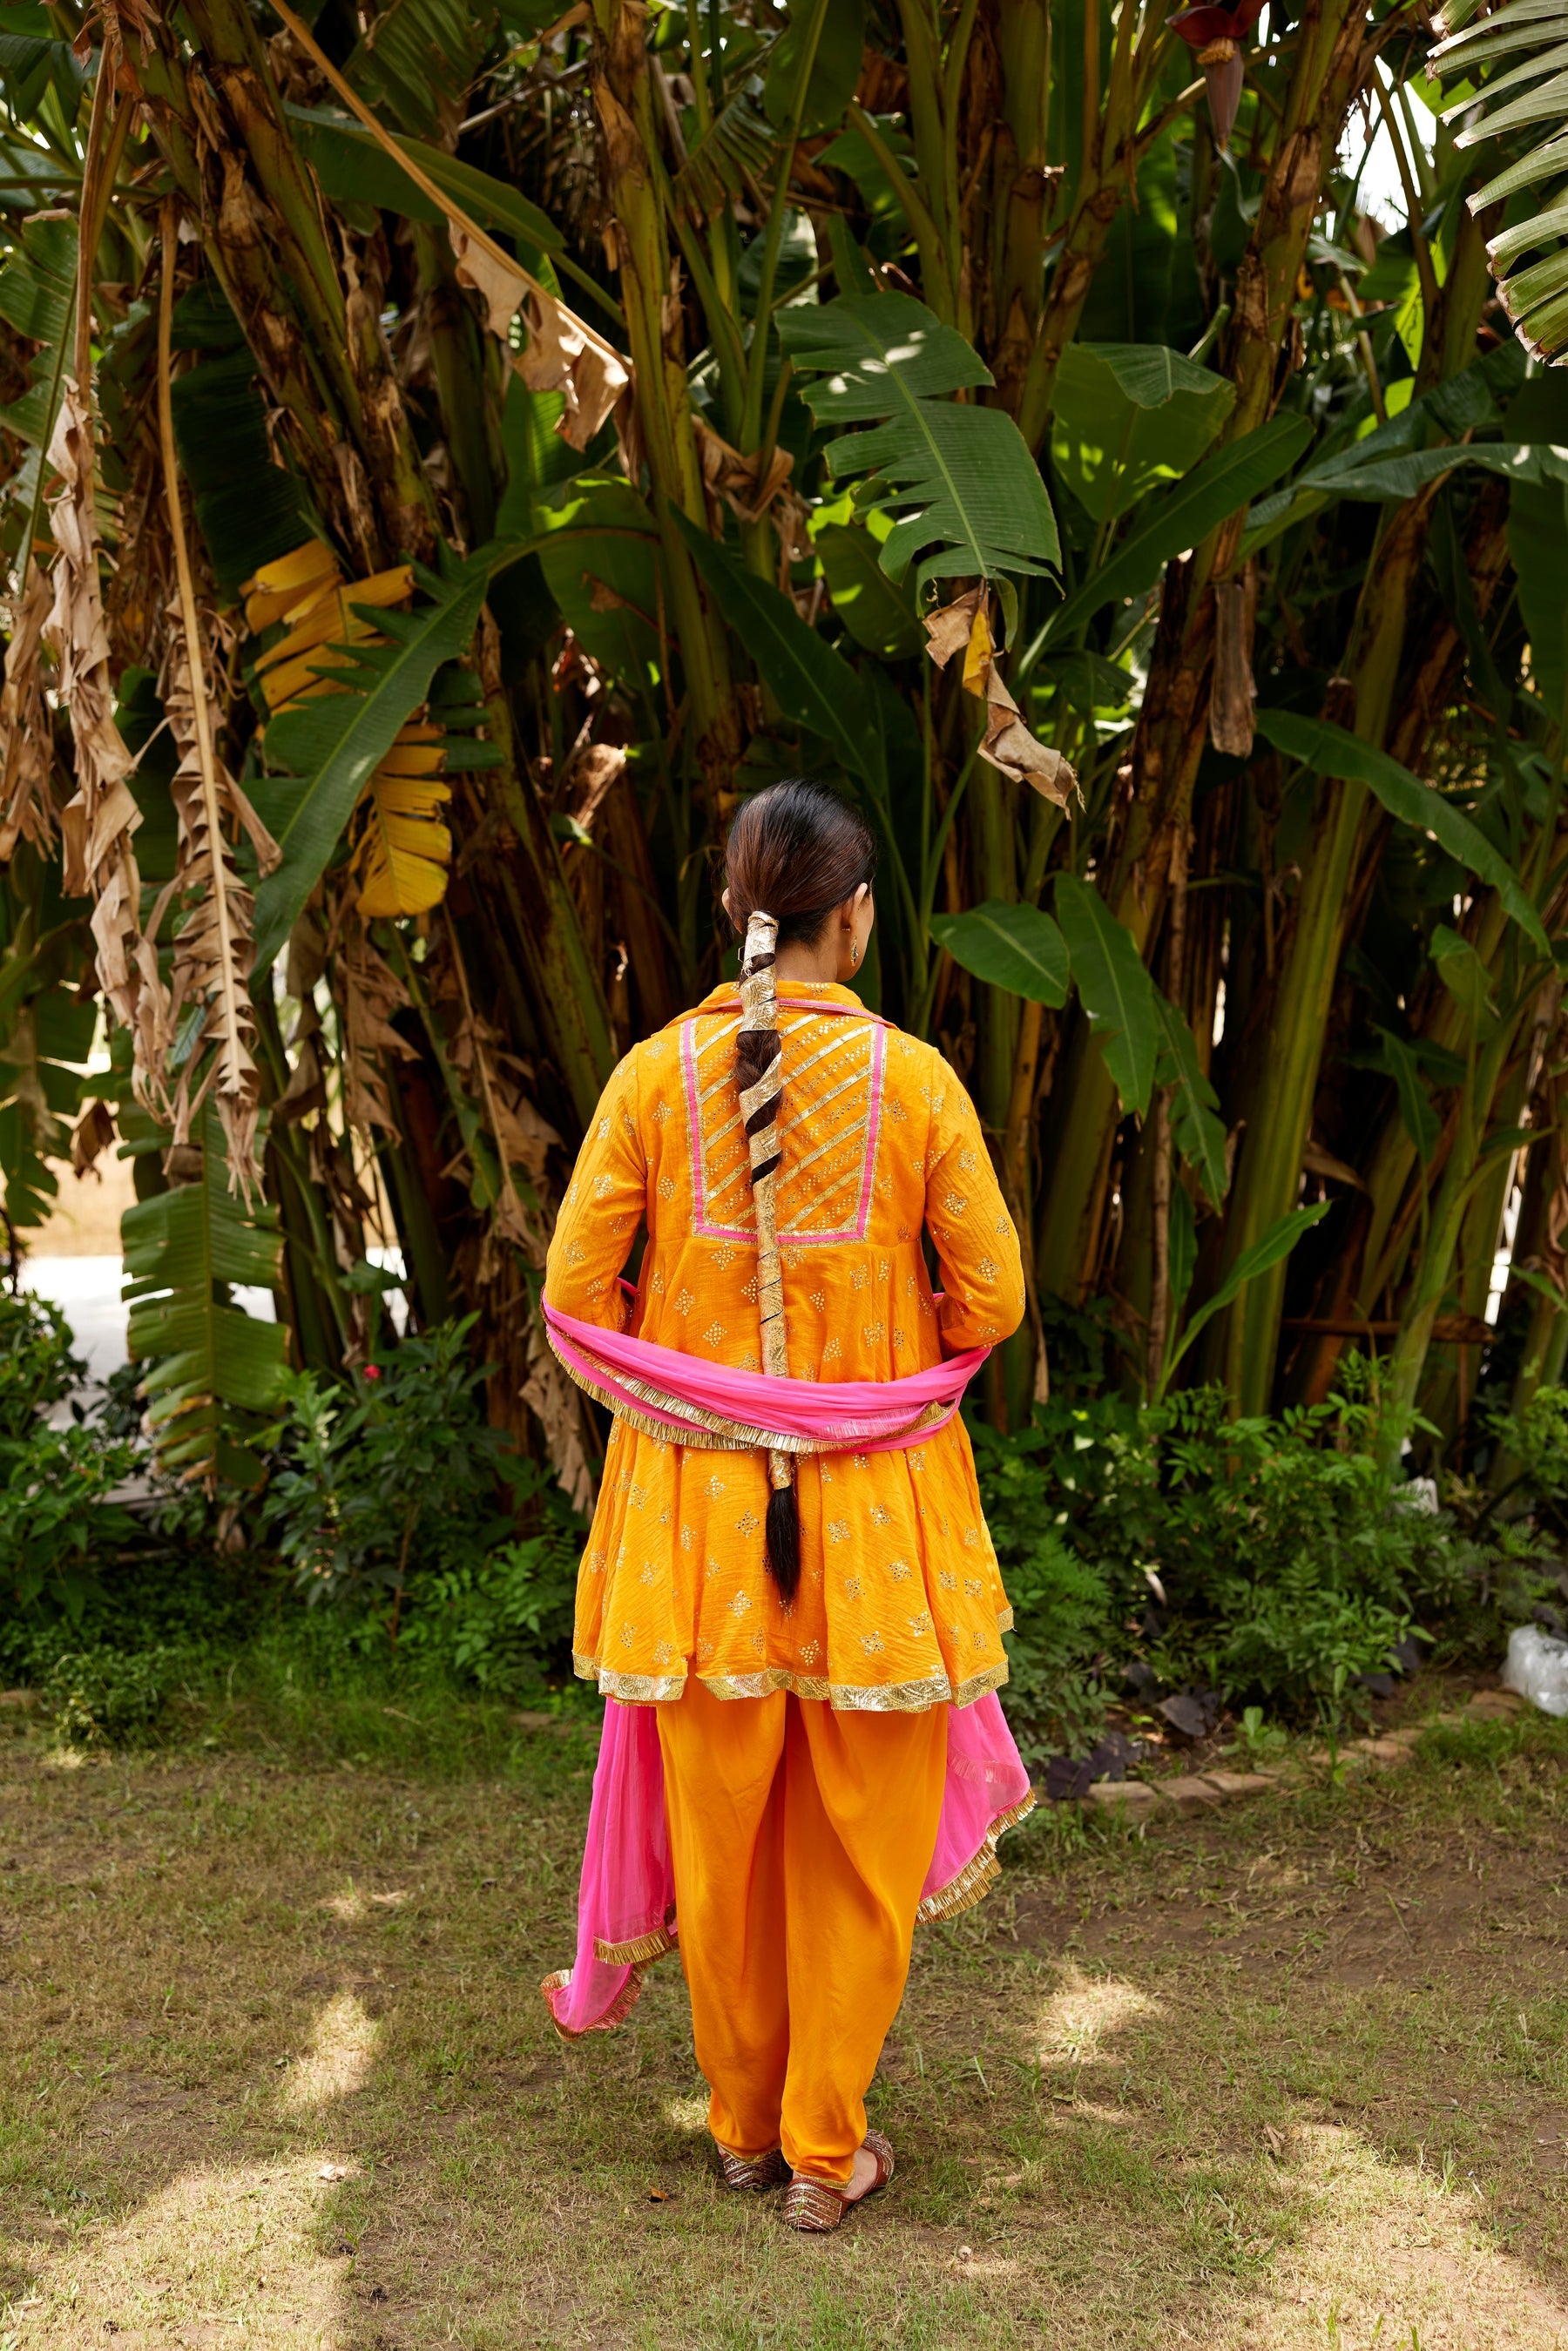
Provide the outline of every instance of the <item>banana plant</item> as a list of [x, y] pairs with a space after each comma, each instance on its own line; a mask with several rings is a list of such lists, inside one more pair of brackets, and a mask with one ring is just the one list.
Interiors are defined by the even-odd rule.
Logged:
[[[33, 1231], [66, 1139], [79, 1038], [103, 999], [95, 960], [111, 942], [120, 1127], [141, 1160], [137, 1334], [170, 1458], [203, 1476], [252, 1475], [277, 1352], [196, 1270], [227, 1252], [279, 1297], [295, 1360], [330, 1377], [366, 1343], [366, 1252], [401, 1246], [419, 1318], [471, 1311], [500, 1416], [580, 1486], [595, 1446], [545, 1382], [532, 1302], [552, 1202], [615, 1058], [727, 967], [710, 874], [737, 795], [804, 769], [859, 799], [880, 843], [871, 1000], [949, 1052], [976, 1097], [1026, 1242], [1030, 1335], [994, 1361], [988, 1410], [1028, 1412], [1051, 1299], [1113, 1314], [1134, 1388], [1218, 1375], [1249, 1413], [1331, 1379], [1336, 1349], [1392, 1339], [1397, 1386], [1455, 1437], [1469, 1405], [1449, 1301], [1473, 1300], [1515, 1192], [1544, 1267], [1568, 1208], [1542, 1132], [1536, 1046], [1563, 946], [1563, 411], [1557, 371], [1528, 372], [1513, 319], [1552, 358], [1561, 287], [1549, 25], [1522, 0], [1445, 25], [1446, 124], [1391, 84], [1422, 47], [1386, 10], [1320, 0], [1255, 42], [1251, 12], [979, 5], [796, 0], [763, 26], [750, 10], [372, 5], [341, 40], [293, 10], [196, 0], [104, 66], [28, 11], [0, 37], [0, 523], [14, 620], [0, 705], [12, 1023], [0, 1143], [14, 1226]], [[180, 643], [204, 648], [211, 756], [249, 797], [281, 860], [221, 817], [223, 888], [256, 901], [251, 969], [266, 1200], [230, 1206], [204, 1098], [184, 1143], [130, 1064], [203, 1079], [171, 1004], [214, 899], [182, 836]], [[108, 720], [130, 764], [102, 799], [120, 826], [78, 900], [39, 878]], [[1406, 193], [1391, 229], [1339, 163], [1364, 98], [1383, 112]], [[1504, 1306], [1541, 1365], [1562, 1362], [1558, 1308], [1521, 1270]], [[163, 381], [175, 457], [158, 443], [162, 204], [175, 206]], [[190, 552], [192, 615], [170, 616], [170, 471]]]

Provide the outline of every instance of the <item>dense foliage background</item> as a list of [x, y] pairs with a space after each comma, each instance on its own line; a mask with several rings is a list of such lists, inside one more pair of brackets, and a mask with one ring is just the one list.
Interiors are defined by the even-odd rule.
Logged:
[[[737, 796], [787, 771], [830, 776], [867, 808], [883, 855], [868, 999], [948, 1051], [974, 1093], [1027, 1242], [1030, 1316], [979, 1397], [997, 1480], [1038, 1471], [1064, 1439], [1048, 1364], [1091, 1413], [1104, 1514], [1010, 1536], [1092, 1667], [1145, 1578], [1186, 1572], [1131, 1530], [1136, 1495], [1251, 1491], [1247, 1546], [1180, 1521], [1212, 1569], [1199, 1611], [1140, 1635], [1160, 1677], [1269, 1695], [1351, 1679], [1406, 1637], [1425, 1573], [1388, 1495], [1398, 1465], [1442, 1475], [1469, 1515], [1551, 1496], [1525, 1458], [1567, 1353], [1563, 820], [1568, 283], [1546, 20], [1458, 0], [1441, 33], [1411, 5], [886, 0], [327, 5], [0, 7], [0, 465], [12, 631], [0, 703], [0, 1172], [13, 1261], [47, 1215], [61, 1158], [131, 1154], [140, 1194], [122, 1235], [138, 1368], [160, 1470], [306, 1583], [402, 1619], [412, 1561], [466, 1623], [559, 1605], [517, 1561], [590, 1500], [601, 1435], [543, 1345], [535, 1308], [553, 1204], [615, 1057], [727, 967], [714, 860]], [[444, 1426], [485, 1373], [467, 1463], [409, 1452], [457, 1481], [415, 1524], [384, 1490], [392, 1387]], [[1310, 1559], [1320, 1635], [1214, 1630], [1272, 1570]], [[1375, 129], [1405, 194], [1392, 231], [1359, 193]], [[45, 1529], [16, 1587], [29, 1605], [67, 1573]], [[231, 1290], [271, 1286], [278, 1322], [246, 1316]], [[413, 1337], [392, 1345], [386, 1293], [402, 1288]], [[1326, 1510], [1350, 1548], [1300, 1542]]]

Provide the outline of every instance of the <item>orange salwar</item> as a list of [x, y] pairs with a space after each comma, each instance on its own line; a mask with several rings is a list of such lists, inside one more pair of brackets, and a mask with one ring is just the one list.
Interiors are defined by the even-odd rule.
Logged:
[[866, 2130], [864, 2095], [904, 1991], [920, 1893], [937, 1834], [946, 1757], [946, 1708], [915, 1713], [844, 1713], [782, 1690], [738, 1703], [716, 1698], [693, 1677], [680, 1700], [657, 1708], [682, 1958], [690, 1994], [697, 2061], [710, 2086], [709, 2127], [721, 2147], [750, 2157], [779, 2146], [794, 2171], [843, 2184]]

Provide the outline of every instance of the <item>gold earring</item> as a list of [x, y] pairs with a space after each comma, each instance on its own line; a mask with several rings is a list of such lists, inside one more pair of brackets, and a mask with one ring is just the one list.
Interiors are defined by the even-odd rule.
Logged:
[[861, 950], [858, 941], [852, 944], [852, 969], [858, 968]]

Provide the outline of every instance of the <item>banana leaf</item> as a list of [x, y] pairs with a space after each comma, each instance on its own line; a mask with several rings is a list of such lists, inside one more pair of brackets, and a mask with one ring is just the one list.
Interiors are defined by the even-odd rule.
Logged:
[[916, 589], [936, 579], [1044, 573], [1061, 559], [1055, 518], [1038, 468], [1015, 423], [1000, 410], [953, 402], [953, 392], [990, 384], [990, 372], [962, 334], [940, 322], [925, 305], [901, 294], [843, 296], [826, 305], [795, 304], [779, 311], [779, 336], [798, 373], [810, 378], [802, 395], [818, 425], [863, 424], [871, 428], [830, 441], [825, 455], [833, 479], [873, 476], [865, 507], [900, 515], [883, 546], [880, 563], [892, 579], [901, 579], [917, 555]]
[[1552, 949], [1540, 914], [1506, 859], [1475, 823], [1443, 795], [1377, 747], [1329, 721], [1266, 706], [1255, 712], [1256, 732], [1287, 756], [1325, 775], [1364, 783], [1397, 820], [1432, 836], [1458, 863], [1495, 888], [1508, 911], [1548, 957]]
[[1056, 915], [1071, 956], [1072, 975], [1080, 998], [1119, 1095], [1124, 1113], [1144, 1114], [1149, 1106], [1161, 1040], [1155, 984], [1131, 935], [1115, 918], [1097, 890], [1071, 874], [1061, 873], [1055, 883]]
[[933, 916], [930, 926], [933, 937], [961, 967], [984, 982], [1054, 1008], [1065, 1003], [1071, 968], [1067, 946], [1059, 925], [1043, 910], [1030, 904], [989, 901], [965, 913]]
[[329, 861], [372, 774], [387, 756], [401, 731], [425, 701], [438, 668], [465, 653], [475, 630], [491, 572], [510, 550], [491, 548], [463, 562], [448, 557], [440, 574], [420, 569], [416, 576], [429, 601], [413, 614], [379, 610], [376, 622], [392, 643], [326, 649], [319, 667], [350, 690], [313, 696], [279, 714], [267, 727], [266, 754], [276, 773], [253, 796], [282, 852], [282, 862], [256, 890], [255, 970], [267, 970]]
[[[256, 1486], [262, 1473], [253, 1440], [277, 1403], [288, 1354], [286, 1329], [246, 1313], [227, 1295], [231, 1287], [276, 1288], [281, 1280], [282, 1249], [276, 1207], [259, 1203], [250, 1211], [230, 1184], [222, 1123], [209, 1102], [196, 1126], [202, 1169], [197, 1177], [128, 1207], [121, 1219], [131, 1355], [147, 1364], [143, 1383], [154, 1439], [162, 1467], [183, 1477]], [[266, 1137], [264, 1113], [257, 1153]]]

